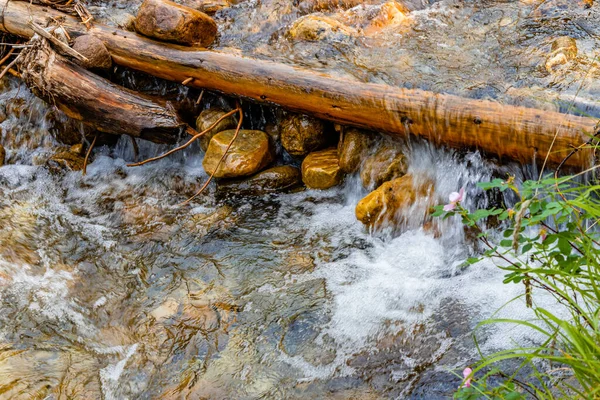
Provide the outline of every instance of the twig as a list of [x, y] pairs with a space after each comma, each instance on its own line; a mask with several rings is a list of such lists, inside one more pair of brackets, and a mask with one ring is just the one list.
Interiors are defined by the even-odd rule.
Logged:
[[186, 79], [182, 82], [182, 85], [186, 85], [193, 81], [195, 79], [192, 77], [190, 77]]
[[84, 161], [82, 175], [84, 176], [86, 175], [87, 167], [88, 160], [91, 153], [97, 140], [98, 134], [96, 134], [86, 154]]
[[208, 186], [214, 177], [216, 173], [231, 147], [237, 138], [239, 134], [241, 127], [243, 119], [243, 112], [240, 106], [238, 104], [238, 108], [240, 116], [238, 124], [234, 135], [216, 166], [208, 179], [198, 192], [197, 192], [191, 197], [179, 205], [185, 205], [192, 201], [195, 198], [201, 194]]
[[204, 94], [204, 89], [203, 89], [200, 94], [196, 102], [196, 105], [200, 105], [201, 102]]
[[70, 56], [84, 63], [88, 63], [89, 62], [88, 58], [87, 58], [64, 43], [49, 33], [41, 27], [34, 22], [30, 20], [29, 24], [33, 31], [42, 37], [49, 41], [56, 46], [65, 53]]
[[127, 164], [128, 167], [134, 167], [139, 166], [155, 161], [159, 160], [168, 156], [176, 152], [184, 149], [188, 147], [195, 141], [209, 132], [218, 125], [221, 121], [230, 116], [236, 113], [240, 109], [236, 109], [224, 115], [220, 118], [212, 125], [204, 131], [199, 133], [192, 129], [193, 128], [188, 128], [188, 132], [194, 132], [193, 134], [194, 136], [187, 142], [183, 145], [169, 151], [159, 156], [154, 157], [140, 162], [131, 164]]
[[82, 22], [86, 27], [89, 30], [91, 27], [90, 23], [94, 18], [91, 14], [85, 7], [84, 5], [79, 2], [78, 2], [74, 5], [74, 9], [82, 21]]
[[3, 57], [0, 61], [0, 66], [4, 64], [11, 56], [14, 52], [14, 48], [11, 48], [5, 57]]
[[12, 61], [7, 66], [0, 74], [0, 79], [2, 79], [6, 74], [17, 62], [20, 59], [21, 55], [20, 53], [16, 58]]

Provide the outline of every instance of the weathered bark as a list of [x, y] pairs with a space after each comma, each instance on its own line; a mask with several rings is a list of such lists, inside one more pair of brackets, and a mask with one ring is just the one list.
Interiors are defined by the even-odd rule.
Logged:
[[79, 120], [101, 132], [134, 136], [160, 143], [174, 142], [184, 125], [175, 112], [159, 101], [121, 87], [86, 70], [53, 51], [45, 40], [40, 38], [32, 48], [25, 50], [20, 61], [23, 80], [36, 95], [50, 103], [55, 105], [69, 117]]
[[[88, 32], [77, 19], [47, 8], [32, 6], [19, 1], [0, 0], [0, 8], [5, 10], [1, 30], [29, 38], [32, 33], [27, 24], [30, 15], [39, 24], [43, 24], [51, 17], [62, 16], [64, 27], [74, 36], [89, 33], [101, 39], [106, 45], [115, 63], [145, 72], [164, 79], [182, 82], [187, 81], [192, 86], [250, 98], [260, 102], [271, 102], [286, 108], [344, 124], [404, 135], [412, 134], [426, 138], [435, 143], [456, 147], [468, 147], [526, 162], [547, 157], [551, 163], [558, 164], [576, 147], [586, 142], [596, 131], [594, 119], [521, 107], [503, 105], [489, 101], [476, 100], [418, 90], [403, 89], [384, 85], [353, 82], [300, 68], [211, 51], [204, 51], [152, 41], [133, 33], [96, 24]], [[566, 164], [579, 167], [589, 165], [592, 159], [592, 150], [585, 149], [570, 157]]]

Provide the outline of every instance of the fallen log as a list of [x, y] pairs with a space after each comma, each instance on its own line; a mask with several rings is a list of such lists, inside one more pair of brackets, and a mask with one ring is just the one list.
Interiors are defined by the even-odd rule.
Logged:
[[[91, 34], [103, 41], [117, 64], [145, 72], [164, 79], [186, 83], [190, 86], [212, 90], [253, 99], [259, 102], [270, 102], [291, 110], [309, 114], [339, 123], [404, 135], [412, 134], [423, 137], [435, 143], [457, 148], [468, 147], [529, 163], [536, 159], [546, 159], [553, 164], [560, 164], [573, 149], [587, 142], [596, 132], [596, 120], [589, 118], [471, 99], [419, 90], [398, 88], [386, 85], [355, 82], [300, 68], [213, 51], [209, 51], [156, 42], [136, 34], [96, 23], [88, 30], [75, 18], [55, 10], [18, 1], [0, 0], [0, 9], [4, 9], [0, 30], [28, 38], [33, 33], [28, 25], [29, 18], [43, 26], [51, 19], [59, 19], [71, 36]], [[593, 152], [590, 148], [584, 148], [567, 159], [565, 165], [580, 167], [591, 165]]]
[[56, 106], [69, 117], [83, 122], [101, 132], [116, 134], [125, 134], [159, 143], [171, 143], [175, 141], [185, 125], [174, 111], [163, 102], [137, 93], [119, 86], [86, 70], [56, 53], [50, 46], [46, 40], [39, 38], [30, 42], [31, 47], [22, 51], [19, 61], [22, 80], [37, 96]]

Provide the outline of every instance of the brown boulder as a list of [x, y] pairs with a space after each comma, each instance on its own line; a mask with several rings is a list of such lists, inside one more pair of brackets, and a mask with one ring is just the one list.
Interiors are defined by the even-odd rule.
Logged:
[[[218, 178], [232, 178], [252, 175], [266, 167], [272, 160], [272, 151], [269, 138], [267, 134], [261, 131], [253, 130], [241, 130], [237, 138], [234, 142], [214, 176]], [[211, 175], [215, 170], [226, 149], [233, 138], [235, 134], [236, 130], [226, 130], [215, 135], [210, 142], [203, 161], [204, 170]]]
[[304, 156], [311, 152], [323, 147], [327, 143], [327, 139], [323, 122], [317, 119], [301, 114], [291, 114], [282, 119], [280, 131], [280, 136], [282, 145], [287, 152], [293, 156]]
[[288, 165], [271, 168], [263, 171], [245, 180], [223, 181], [219, 183], [219, 189], [244, 195], [260, 195], [268, 193], [283, 191], [297, 187], [302, 183], [302, 177], [299, 169]]
[[[410, 212], [409, 208], [416, 204], [419, 199], [424, 198], [431, 195], [433, 191], [433, 183], [430, 179], [420, 178], [416, 181], [412, 175], [407, 175], [385, 183], [362, 199], [356, 206], [356, 215], [358, 220], [369, 227], [381, 228], [386, 226], [391, 223], [398, 224], [402, 223], [406, 219], [402, 212]], [[425, 210], [429, 207], [425, 204]]]
[[352, 173], [356, 171], [368, 154], [375, 140], [371, 133], [354, 128], [350, 128], [344, 131], [343, 138], [338, 145], [338, 151], [340, 162], [340, 168], [347, 173]]
[[91, 35], [84, 35], [76, 38], [73, 44], [73, 49], [88, 59], [88, 62], [82, 64], [83, 67], [87, 69], [99, 69], [104, 70], [112, 68], [112, 60], [111, 56], [103, 42], [99, 39]]
[[167, 0], [145, 0], [138, 12], [135, 23], [136, 30], [143, 35], [164, 41], [177, 43], [185, 45], [206, 47], [214, 42], [217, 32], [217, 25], [209, 16], [201, 12], [188, 7], [182, 6]]
[[371, 190], [378, 187], [383, 183], [402, 176], [406, 174], [407, 170], [407, 163], [406, 158], [399, 149], [385, 145], [374, 154], [366, 158], [360, 173], [361, 180], [364, 187]]
[[[199, 139], [199, 144], [203, 151], [206, 151], [212, 138], [218, 133], [227, 130], [236, 128], [237, 124], [235, 115], [232, 115], [219, 122], [216, 126]], [[211, 126], [227, 113], [221, 109], [216, 108], [212, 109], [208, 109], [201, 112], [196, 121], [196, 128], [198, 132], [203, 132]]]
[[3, 146], [0, 143], [0, 167], [4, 165], [6, 157], [6, 152]]
[[339, 165], [339, 161], [336, 148], [332, 148], [309, 154], [304, 160], [302, 164], [302, 179], [307, 187], [315, 189], [327, 189], [339, 184], [343, 177], [343, 173]]

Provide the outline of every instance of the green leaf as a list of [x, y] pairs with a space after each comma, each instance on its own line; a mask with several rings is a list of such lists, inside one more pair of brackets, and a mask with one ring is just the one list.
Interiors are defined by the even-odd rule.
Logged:
[[558, 241], [558, 247], [561, 253], [565, 255], [570, 255], [572, 250], [571, 246], [568, 240], [563, 237], [560, 237]]

